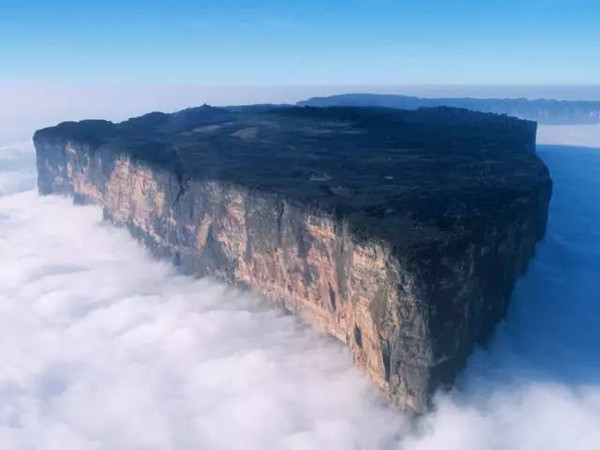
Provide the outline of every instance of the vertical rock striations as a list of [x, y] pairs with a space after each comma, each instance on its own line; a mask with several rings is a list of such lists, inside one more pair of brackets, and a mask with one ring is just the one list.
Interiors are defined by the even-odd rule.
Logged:
[[415, 412], [426, 411], [435, 388], [451, 383], [475, 344], [485, 338], [504, 314], [515, 280], [523, 271], [545, 229], [551, 185], [547, 170], [535, 154], [535, 123], [505, 117], [445, 108], [413, 111], [355, 108], [254, 108], [218, 109], [204, 106], [169, 115], [154, 113], [117, 124], [104, 121], [69, 122], [35, 133], [40, 192], [72, 195], [77, 202], [100, 204], [111, 222], [126, 227], [159, 256], [171, 258], [185, 273], [215, 277], [246, 286], [297, 313], [350, 347], [356, 362], [396, 405]]

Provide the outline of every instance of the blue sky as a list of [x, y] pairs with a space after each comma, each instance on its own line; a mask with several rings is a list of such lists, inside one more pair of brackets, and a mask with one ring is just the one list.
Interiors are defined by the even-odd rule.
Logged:
[[207, 85], [365, 84], [600, 84], [600, 0], [500, 0], [496, 1], [434, 0], [395, 1], [377, 0], [232, 1], [146, 0], [60, 1], [2, 0], [0, 8], [0, 80], [23, 80], [70, 83], [198, 84]]

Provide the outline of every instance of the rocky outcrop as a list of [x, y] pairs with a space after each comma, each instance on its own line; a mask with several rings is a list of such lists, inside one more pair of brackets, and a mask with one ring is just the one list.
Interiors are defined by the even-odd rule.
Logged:
[[119, 124], [101, 121], [67, 123], [35, 133], [40, 193], [73, 195], [77, 202], [102, 205], [107, 219], [126, 227], [158, 255], [169, 258], [185, 273], [220, 278], [249, 288], [269, 298], [350, 346], [356, 362], [396, 405], [414, 412], [426, 411], [435, 388], [451, 383], [475, 344], [482, 341], [504, 315], [514, 282], [523, 271], [545, 229], [551, 185], [547, 170], [534, 153], [536, 124], [497, 116], [442, 109], [412, 112], [365, 109], [260, 108], [222, 109], [203, 107], [171, 115], [156, 113]]

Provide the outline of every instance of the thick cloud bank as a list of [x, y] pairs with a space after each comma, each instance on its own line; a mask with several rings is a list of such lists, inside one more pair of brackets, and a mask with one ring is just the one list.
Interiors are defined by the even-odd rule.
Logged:
[[390, 441], [402, 426], [402, 419], [386, 408], [381, 397], [355, 369], [344, 347], [302, 325], [298, 320], [267, 307], [263, 302], [217, 283], [178, 276], [168, 264], [155, 261], [125, 232], [103, 223], [98, 207], [74, 207], [67, 198], [38, 196], [33, 190], [0, 197], [0, 408], [0, 448], [70, 449], [269, 448], [367, 448]]
[[528, 271], [517, 287], [506, 322], [500, 325], [488, 349], [476, 351], [454, 392], [438, 395], [437, 410], [412, 428], [407, 420], [385, 406], [381, 398], [353, 366], [349, 355], [340, 344], [311, 330], [295, 318], [281, 314], [256, 298], [208, 280], [198, 280], [177, 275], [169, 265], [154, 260], [126, 232], [101, 222], [101, 212], [96, 207], [74, 207], [67, 198], [39, 197], [31, 188], [34, 174], [30, 148], [9, 146], [0, 150], [0, 437], [1, 449], [102, 449], [291, 448], [303, 449], [396, 448], [408, 450], [552, 449], [597, 450], [600, 442], [600, 287], [596, 280], [600, 269], [600, 151], [546, 146], [539, 150], [552, 171], [555, 187], [548, 233]]

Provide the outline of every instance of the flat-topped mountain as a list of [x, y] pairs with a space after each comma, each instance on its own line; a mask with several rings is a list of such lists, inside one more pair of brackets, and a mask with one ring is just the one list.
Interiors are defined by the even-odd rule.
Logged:
[[544, 235], [551, 184], [547, 169], [535, 153], [535, 123], [508, 117], [450, 108], [434, 108], [409, 111], [380, 108], [241, 107], [220, 109], [204, 106], [171, 114], [153, 113], [116, 124], [105, 121], [68, 122], [35, 133], [40, 193], [73, 194], [77, 201], [101, 204], [108, 219], [127, 227], [158, 255], [171, 258], [185, 273], [214, 276], [253, 289], [306, 318], [310, 322], [349, 345], [356, 361], [395, 403], [408, 410], [424, 412], [436, 387], [450, 383], [476, 343], [484, 339], [504, 314], [516, 278], [524, 271], [536, 243]]
[[411, 110], [426, 107], [438, 107], [442, 106], [468, 109], [474, 111], [502, 114], [535, 121], [542, 124], [593, 124], [600, 123], [600, 101], [578, 101], [543, 99], [530, 100], [525, 98], [422, 98], [411, 96], [379, 94], [360, 94], [346, 94], [312, 98], [297, 104], [301, 106], [329, 107], [336, 106], [385, 107]]
[[[453, 221], [469, 220], [469, 208], [484, 214], [504, 193], [496, 189], [503, 182], [511, 192], [530, 189], [530, 174], [523, 169], [533, 169], [545, 174], [545, 167], [535, 156], [535, 124], [514, 119], [447, 108], [425, 109], [413, 112], [369, 108], [283, 108], [277, 109], [247, 108], [237, 111], [202, 106], [174, 114], [153, 113], [118, 124], [104, 121], [87, 121], [63, 124], [37, 133], [36, 138], [60, 141], [75, 139], [90, 143], [93, 149], [128, 154], [134, 159], [173, 170], [181, 179], [182, 187], [191, 179], [216, 179], [278, 194], [288, 200], [311, 206], [347, 219], [371, 234], [386, 231], [387, 237], [405, 245], [408, 235], [396, 240], [395, 226], [409, 219], [437, 231], [449, 230]], [[474, 161], [486, 161], [485, 173], [473, 165]], [[428, 239], [434, 238], [436, 233], [428, 233]]]

